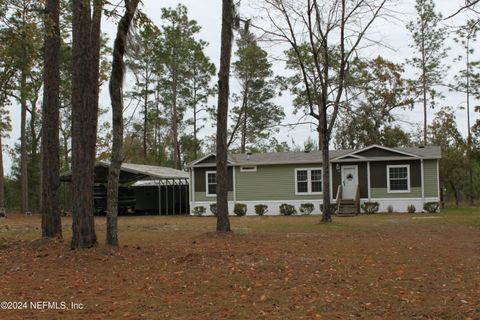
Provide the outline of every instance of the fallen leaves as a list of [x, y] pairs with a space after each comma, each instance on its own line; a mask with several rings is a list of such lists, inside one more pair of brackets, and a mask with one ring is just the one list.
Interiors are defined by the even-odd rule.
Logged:
[[[381, 319], [411, 318], [428, 319], [461, 317], [467, 319], [478, 318], [480, 311], [474, 307], [479, 303], [480, 291], [476, 284], [480, 273], [479, 248], [470, 244], [476, 230], [459, 228], [437, 232], [426, 224], [412, 226], [408, 228], [383, 228], [377, 232], [352, 229], [302, 232], [303, 226], [295, 226], [297, 219], [289, 220], [289, 230], [299, 229], [288, 236], [280, 231], [257, 233], [252, 229], [247, 233], [219, 236], [213, 233], [205, 234], [206, 227], [183, 230], [179, 225], [211, 220], [202, 219], [152, 217], [128, 220], [129, 228], [120, 230], [123, 246], [118, 250], [111, 250], [101, 245], [94, 249], [83, 251], [69, 251], [66, 243], [47, 244], [7, 239], [0, 241], [0, 286], [6, 299], [52, 299], [77, 301], [86, 304], [81, 316], [93, 319], [112, 318], [153, 318], [188, 319], [236, 318], [243, 319], [261, 318], [270, 319], [344, 319], [348, 318]], [[171, 221], [175, 228], [164, 228], [164, 219]], [[359, 217], [345, 222], [355, 224], [365, 217]], [[378, 241], [379, 231], [384, 241]], [[448, 239], [450, 248], [444, 245]]]

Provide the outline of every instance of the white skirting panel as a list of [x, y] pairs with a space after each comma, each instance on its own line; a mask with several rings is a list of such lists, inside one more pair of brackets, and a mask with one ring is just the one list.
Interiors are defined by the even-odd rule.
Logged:
[[[237, 203], [247, 204], [247, 216], [256, 216], [254, 205], [263, 204], [268, 206], [268, 210], [267, 215], [280, 215], [279, 206], [283, 203], [294, 205], [297, 211], [297, 214], [301, 214], [299, 210], [301, 203], [314, 203], [315, 209], [311, 214], [321, 214], [320, 205], [323, 201], [321, 200], [278, 200], [272, 201], [242, 201]], [[425, 198], [424, 201], [420, 198], [384, 198], [382, 199], [371, 199], [370, 201], [379, 203], [379, 212], [387, 212], [388, 206], [392, 206], [394, 212], [407, 212], [408, 205], [414, 205], [416, 209], [416, 212], [422, 212], [424, 202], [439, 202], [439, 198]], [[190, 202], [190, 210], [192, 215], [193, 215], [192, 211], [195, 206], [203, 206], [207, 209], [205, 215], [212, 215], [210, 208], [210, 204], [215, 202], [200, 201], [195, 202]], [[230, 214], [233, 214], [234, 205], [234, 201], [229, 201], [229, 210]], [[361, 203], [369, 201], [367, 199], [361, 199]], [[336, 200], [331, 200], [333, 204]]]
[[[371, 199], [372, 202], [379, 202], [379, 212], [387, 212], [388, 206], [392, 206], [394, 212], [408, 212], [408, 205], [414, 205], [418, 213], [423, 212], [423, 204], [429, 202], [439, 202], [439, 198], [425, 198], [423, 201], [422, 198], [403, 198], [405, 199], [397, 198], [393, 199], [389, 198], [382, 199]], [[363, 200], [362, 202], [367, 201], [367, 199]]]
[[[247, 204], [247, 216], [254, 216], [256, 215], [254, 206], [259, 204], [268, 205], [268, 211], [265, 215], [280, 215], [279, 206], [284, 203], [294, 205], [297, 211], [297, 214], [300, 214], [299, 208], [301, 203], [314, 203], [315, 209], [311, 214], [321, 214], [320, 210], [320, 206], [321, 200], [282, 200], [276, 201], [238, 201], [237, 203]], [[210, 202], [196, 202], [194, 203], [190, 203], [190, 209], [191, 213], [195, 206], [204, 206], [206, 209], [206, 215], [211, 214], [210, 209]], [[230, 214], [233, 214], [234, 205], [234, 201], [229, 201], [229, 210]]]

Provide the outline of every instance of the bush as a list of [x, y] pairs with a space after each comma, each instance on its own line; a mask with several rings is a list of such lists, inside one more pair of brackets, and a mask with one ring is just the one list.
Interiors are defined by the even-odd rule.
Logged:
[[217, 208], [216, 203], [212, 203], [211, 205], [210, 203], [210, 209], [211, 213], [215, 216], [217, 215]]
[[365, 202], [361, 205], [361, 209], [367, 214], [373, 214], [377, 212], [378, 212], [379, 208], [379, 203], [377, 202]]
[[279, 206], [280, 212], [283, 215], [288, 216], [296, 214], [297, 212], [294, 206], [289, 204], [284, 203]]
[[441, 205], [437, 202], [426, 202], [423, 207], [424, 211], [428, 212], [429, 213], [436, 213], [438, 210], [440, 206]]
[[388, 213], [393, 213], [394, 209], [392, 205], [388, 205], [387, 210]]
[[245, 216], [247, 212], [247, 206], [246, 204], [236, 203], [234, 207], [234, 213], [238, 216]]
[[[329, 208], [330, 206], [330, 212], [332, 213], [336, 213], [337, 209], [337, 204], [335, 203], [330, 203]], [[320, 204], [320, 210], [323, 214], [324, 208], [323, 204]]]
[[206, 212], [206, 208], [203, 206], [197, 206], [193, 208], [193, 214], [196, 216], [201, 216]]
[[412, 204], [410, 204], [407, 208], [408, 213], [415, 213], [416, 211], [416, 207]]
[[268, 207], [267, 205], [259, 204], [254, 206], [255, 210], [255, 213], [260, 216], [262, 216], [268, 212]]
[[300, 206], [299, 210], [302, 214], [309, 215], [314, 211], [315, 207], [313, 203], [302, 203]]

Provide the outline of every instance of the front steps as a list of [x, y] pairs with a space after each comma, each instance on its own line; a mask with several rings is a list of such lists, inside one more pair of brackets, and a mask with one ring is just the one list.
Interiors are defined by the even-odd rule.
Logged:
[[350, 217], [355, 216], [359, 214], [360, 208], [359, 203], [356, 203], [355, 200], [347, 199], [342, 199], [338, 205], [337, 208], [336, 215], [342, 217]]

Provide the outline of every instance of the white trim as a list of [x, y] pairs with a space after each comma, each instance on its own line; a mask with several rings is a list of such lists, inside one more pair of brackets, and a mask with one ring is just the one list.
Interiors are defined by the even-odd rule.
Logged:
[[[356, 174], [356, 185], [359, 185], [359, 172], [358, 165], [342, 165], [341, 168], [341, 172], [340, 179], [342, 186], [343, 184], [343, 174], [344, 168], [355, 168]], [[354, 194], [353, 198], [344, 198], [347, 199], [352, 199], [356, 196]], [[343, 196], [342, 197], [343, 199]]]
[[[320, 170], [321, 172], [320, 177], [321, 175], [321, 183], [322, 191], [323, 191], [323, 169], [320, 167], [316, 167], [312, 168], [295, 168], [294, 172], [295, 174], [295, 195], [321, 195], [324, 193], [323, 192], [312, 192], [311, 189], [311, 182], [312, 184], [311, 177], [311, 171], [314, 170]], [[300, 171], [307, 171], [307, 181], [306, 179], [307, 185], [307, 192], [299, 192], [298, 189], [297, 172]]]
[[[411, 192], [410, 179], [410, 165], [408, 164], [401, 164], [397, 165], [388, 165], [386, 166], [387, 174], [387, 193], [409, 193]], [[407, 169], [407, 185], [408, 189], [406, 190], [391, 190], [390, 187], [390, 168], [404, 168], [406, 167]]]
[[192, 167], [198, 163], [199, 163], [207, 159], [212, 156], [216, 156], [215, 155], [214, 153], [211, 153], [189, 164], [190, 167]]
[[[376, 200], [383, 201], [398, 201], [415, 200], [421, 200], [421, 198], [419, 197], [406, 198], [400, 197], [402, 198], [373, 198], [370, 200], [374, 201], [378, 201]], [[438, 201], [438, 198], [436, 197], [429, 197], [425, 199], [429, 201], [427, 202]]]
[[[210, 163], [202, 165], [196, 165], [202, 162], [212, 156], [216, 156], [216, 154], [215, 153], [211, 153], [189, 164], [188, 167], [192, 167], [197, 166], [195, 167], [204, 166], [216, 166], [216, 163]], [[233, 164], [232, 163], [228, 158], [227, 161], [227, 163]]]
[[244, 165], [240, 166], [240, 172], [257, 172], [257, 166], [255, 165]]
[[236, 171], [234, 167], [233, 170], [233, 174], [232, 172], [233, 178], [233, 200], [235, 204], [236, 202]]
[[368, 199], [370, 202], [371, 198], [371, 176], [370, 161], [368, 161], [367, 164], [367, 181], [368, 195]]
[[[193, 166], [197, 168], [202, 168], [203, 166], [203, 168], [207, 167], [214, 168], [216, 167], [216, 163], [203, 163]], [[235, 166], [237, 165], [235, 164], [233, 164], [229, 161], [227, 164], [228, 167]]]
[[437, 159], [437, 190], [438, 188], [437, 192], [437, 196], [440, 200], [441, 197], [440, 188], [440, 183], [439, 166], [439, 162]]
[[[334, 197], [333, 196], [333, 166], [331, 162], [329, 162], [329, 184], [330, 198]], [[322, 179], [322, 183], [323, 185], [323, 181]], [[323, 187], [322, 185], [322, 189], [323, 191]], [[323, 180], [323, 175], [322, 177]], [[323, 174], [323, 172], [321, 173]]]
[[[354, 162], [373, 162], [378, 161], [376, 162], [383, 161], [410, 161], [420, 159], [422, 158], [417, 158], [413, 159], [410, 157], [374, 157], [376, 158], [371, 158], [353, 159], [336, 159], [331, 161], [335, 163]], [[423, 159], [427, 159], [429, 158], [425, 158]]]
[[[216, 197], [216, 192], [215, 194], [211, 194], [210, 195], [208, 185], [209, 187], [208, 179], [208, 175], [212, 173], [215, 174], [215, 179], [216, 177], [216, 171], [206, 171], [205, 174], [205, 180], [206, 188], [205, 193], [206, 197]], [[217, 186], [217, 183], [216, 184]]]
[[192, 168], [190, 168], [190, 180], [189, 186], [190, 200], [191, 202], [195, 202], [194, 195], [194, 169]]
[[[425, 201], [425, 195], [424, 180], [425, 182], [424, 175], [424, 162], [422, 158], [421, 161], [421, 191], [422, 201], [424, 205]], [[423, 205], [421, 209], [423, 210]]]
[[416, 158], [421, 158], [420, 156], [410, 153], [404, 151], [400, 151], [393, 148], [389, 148], [375, 144], [374, 145], [368, 146], [359, 150], [354, 151], [338, 157], [331, 160], [341, 159], [348, 156], [353, 156], [359, 153], [369, 150], [373, 148], [377, 148], [396, 153]]

